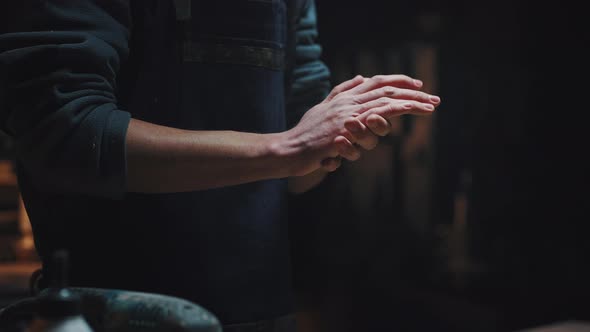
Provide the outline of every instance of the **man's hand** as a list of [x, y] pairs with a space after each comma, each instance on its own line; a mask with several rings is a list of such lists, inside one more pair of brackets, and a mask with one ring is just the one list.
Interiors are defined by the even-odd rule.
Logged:
[[[370, 89], [385, 84], [389, 84], [372, 91], [369, 95], [374, 100], [376, 99], [374, 107], [369, 113], [358, 117], [357, 124], [352, 127], [364, 129], [361, 131], [357, 131], [358, 141], [363, 148], [374, 147], [377, 143], [375, 136], [386, 136], [391, 132], [392, 128], [389, 120], [400, 115], [409, 113], [419, 115], [429, 115], [434, 108], [429, 112], [420, 112], [419, 108], [417, 112], [398, 112], [396, 109], [388, 109], [389, 99], [396, 99], [401, 102], [405, 100], [414, 100], [430, 104], [434, 107], [440, 105], [440, 99], [438, 96], [430, 95], [417, 90], [400, 89], [399, 87], [394, 86], [395, 82], [393, 76], [389, 81], [387, 76], [377, 76], [370, 79], [365, 77], [363, 82], [369, 82], [368, 87]], [[416, 87], [421, 88], [423, 82], [416, 80]], [[348, 131], [354, 130], [349, 123]], [[369, 144], [362, 144], [364, 141], [369, 141]], [[363, 122], [367, 128], [362, 127]], [[428, 106], [425, 107], [429, 110]], [[368, 128], [370, 132], [366, 130]]]
[[308, 111], [294, 128], [284, 133], [281, 140], [276, 147], [282, 155], [292, 155], [292, 176], [302, 176], [319, 169], [331, 172], [340, 166], [340, 157], [353, 161], [360, 157], [361, 148], [369, 150], [375, 147], [378, 142], [378, 136], [389, 134], [390, 126], [387, 119], [404, 114], [426, 115], [432, 113], [441, 99], [418, 90], [422, 87], [422, 82], [403, 75], [379, 75], [371, 78], [365, 78], [358, 76], [335, 87], [325, 100]]
[[[418, 91], [421, 83], [403, 75], [390, 75], [365, 79], [359, 76], [336, 87], [325, 101], [315, 106], [304, 115], [299, 124], [292, 129], [283, 133], [262, 134], [228, 131], [199, 131], [183, 130], [149, 123], [132, 118], [126, 136], [127, 190], [134, 192], [176, 192], [208, 189], [268, 179], [272, 179], [307, 175], [315, 171], [313, 178], [316, 184], [322, 179], [321, 173], [334, 170], [340, 165], [339, 155], [351, 161], [359, 158], [361, 148], [373, 148], [376, 142], [371, 128], [373, 121], [383, 124], [383, 120], [402, 114], [431, 114], [435, 105], [429, 101], [430, 95]], [[297, 188], [303, 192], [308, 184]]]

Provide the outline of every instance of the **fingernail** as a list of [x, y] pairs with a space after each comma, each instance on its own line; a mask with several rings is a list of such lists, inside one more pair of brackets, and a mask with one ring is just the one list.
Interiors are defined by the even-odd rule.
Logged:
[[440, 102], [440, 98], [436, 96], [430, 96], [430, 101], [435, 102], [433, 103], [438, 103]]
[[429, 110], [434, 110], [434, 106], [429, 104], [427, 104], [426, 103], [425, 108]]
[[415, 79], [414, 80], [414, 84], [419, 87], [421, 87], [423, 84], [423, 82], [419, 80]]

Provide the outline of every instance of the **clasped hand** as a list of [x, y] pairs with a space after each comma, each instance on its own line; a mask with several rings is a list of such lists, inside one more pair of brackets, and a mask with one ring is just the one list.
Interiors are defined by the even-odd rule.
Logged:
[[440, 97], [420, 91], [423, 82], [404, 75], [379, 75], [368, 78], [359, 75], [336, 86], [324, 101], [309, 110], [295, 127], [286, 132], [292, 149], [302, 151], [303, 158], [297, 158], [299, 162], [294, 163], [293, 174], [299, 176], [307, 174], [321, 168], [330, 172], [340, 167], [341, 157], [351, 161], [357, 160], [361, 156], [362, 150], [370, 150], [376, 147], [380, 137], [389, 134], [391, 130], [390, 119], [404, 114], [423, 115], [430, 115], [440, 103]]

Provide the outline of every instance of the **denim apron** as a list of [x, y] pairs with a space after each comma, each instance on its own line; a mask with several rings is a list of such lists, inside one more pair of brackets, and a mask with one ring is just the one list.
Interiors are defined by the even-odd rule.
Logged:
[[[232, 1], [191, 1], [190, 16], [181, 22], [183, 28], [180, 111], [176, 127], [195, 130], [229, 130], [260, 133], [280, 132], [285, 129], [284, 73], [286, 36], [286, 3], [282, 0], [236, 0]], [[196, 301], [205, 301], [221, 318], [234, 316], [237, 311], [250, 311], [250, 317], [231, 318], [243, 321], [285, 314], [289, 304], [289, 261], [285, 188], [285, 180], [269, 180], [218, 189], [174, 195], [167, 200], [167, 208], [179, 211], [176, 232], [180, 241], [174, 241], [171, 252], [185, 252], [189, 255], [196, 255], [194, 271], [207, 287], [204, 291], [197, 287], [194, 297]]]
[[[292, 311], [292, 303], [286, 207], [286, 180], [270, 180], [217, 189], [175, 194], [129, 194], [120, 202], [105, 203], [104, 211], [97, 211], [96, 218], [106, 219], [104, 229], [95, 229], [97, 236], [108, 236], [109, 242], [103, 252], [110, 256], [108, 265], [119, 270], [111, 277], [105, 273], [100, 280], [101, 287], [120, 288], [163, 293], [187, 299], [207, 308], [225, 324], [253, 321], [282, 316]], [[133, 23], [130, 59], [120, 76], [119, 99], [135, 118], [163, 125], [193, 130], [228, 130], [262, 133], [279, 132], [285, 130], [285, 60], [287, 29], [287, 4], [285, 0], [190, 1], [189, 12], [176, 13], [172, 1], [143, 0], [132, 2]], [[96, 261], [72, 275], [76, 282], [88, 286], [96, 279], [91, 273], [97, 269]], [[113, 210], [119, 210], [118, 218], [113, 217]]]

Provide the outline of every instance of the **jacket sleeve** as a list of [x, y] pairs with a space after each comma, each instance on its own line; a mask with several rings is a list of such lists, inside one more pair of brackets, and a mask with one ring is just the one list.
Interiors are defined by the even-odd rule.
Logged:
[[321, 59], [322, 52], [322, 48], [318, 41], [318, 35], [316, 9], [314, 0], [308, 0], [295, 24], [295, 54], [290, 91], [287, 97], [287, 123], [289, 128], [295, 126], [305, 112], [315, 105], [321, 102], [329, 93], [331, 86], [329, 69]]
[[131, 114], [118, 108], [115, 94], [117, 74], [122, 61], [127, 57], [130, 22], [128, 1], [119, 0], [21, 0], [17, 1], [3, 1], [0, 5], [0, 128], [14, 140], [16, 158], [30, 180], [39, 190], [63, 194], [81, 194], [114, 198], [121, 197], [125, 191], [126, 166], [125, 153], [125, 137]]

